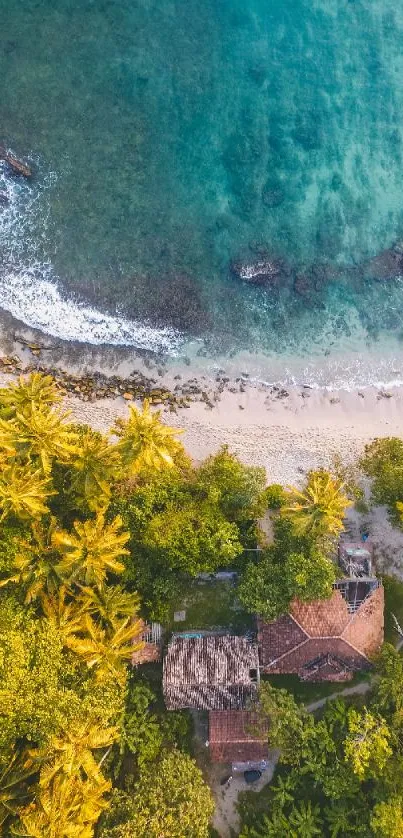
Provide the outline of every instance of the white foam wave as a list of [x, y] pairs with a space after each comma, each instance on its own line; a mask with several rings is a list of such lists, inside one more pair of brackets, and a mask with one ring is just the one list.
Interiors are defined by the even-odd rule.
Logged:
[[[43, 256], [46, 251], [46, 240], [50, 209], [48, 193], [57, 177], [53, 171], [32, 183], [23, 179], [8, 178], [4, 164], [0, 161], [0, 187], [8, 196], [7, 207], [0, 207], [0, 246], [4, 255], [3, 271], [0, 277], [0, 307], [28, 326], [63, 340], [115, 346], [125, 345], [147, 350], [175, 355], [183, 341], [180, 333], [168, 327], [158, 328], [120, 316], [114, 316], [65, 296], [59, 287], [50, 261], [44, 261]], [[36, 166], [39, 170], [39, 160]]]
[[107, 314], [88, 306], [63, 297], [55, 283], [43, 278], [37, 278], [33, 272], [27, 271], [11, 272], [0, 280], [0, 306], [22, 322], [47, 334], [63, 340], [90, 343], [96, 345], [104, 344], [116, 346], [123, 345], [175, 355], [184, 339], [179, 332], [169, 328], [155, 328], [146, 324]]

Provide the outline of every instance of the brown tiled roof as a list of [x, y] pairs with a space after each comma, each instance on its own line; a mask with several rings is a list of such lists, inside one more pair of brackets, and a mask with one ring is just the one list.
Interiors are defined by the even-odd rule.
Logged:
[[294, 618], [309, 637], [341, 636], [349, 621], [350, 617], [345, 600], [344, 600], [340, 591], [334, 591], [332, 597], [326, 600], [317, 600], [309, 603], [297, 601], [293, 601], [290, 611], [291, 616]]
[[328, 651], [317, 658], [310, 661], [300, 672], [300, 677], [306, 681], [319, 681], [323, 680], [334, 681], [350, 680], [351, 676], [351, 667], [349, 667], [347, 661], [340, 658]]
[[212, 761], [229, 763], [238, 762], [259, 761], [268, 758], [268, 744], [267, 723], [261, 719], [257, 713], [250, 711], [232, 711], [209, 711], [209, 737], [210, 753]]
[[192, 708], [197, 709], [242, 709], [249, 698], [253, 697], [257, 691], [256, 677], [259, 666], [258, 647], [245, 638], [234, 636], [212, 636], [196, 638], [179, 637], [174, 638], [168, 647], [163, 666], [163, 688], [166, 706], [170, 709]]
[[277, 659], [292, 649], [296, 648], [308, 638], [308, 634], [300, 627], [290, 615], [283, 615], [273, 622], [269, 623], [259, 622], [259, 645], [261, 664], [264, 666]]
[[[294, 601], [287, 618], [282, 617], [268, 624], [260, 622], [258, 634], [259, 649], [262, 668], [268, 673], [296, 673], [304, 678], [303, 670], [314, 660], [328, 654], [342, 662], [351, 671], [368, 667], [370, 658], [383, 642], [384, 608], [384, 598], [383, 587], [373, 580], [365, 587], [360, 580], [361, 588], [357, 588], [354, 581], [350, 590], [348, 582], [343, 596], [340, 589], [334, 590], [332, 597], [327, 600], [319, 600], [309, 603]], [[359, 596], [364, 595], [364, 599], [360, 604], [354, 601], [358, 589]], [[326, 677], [326, 670], [322, 669], [322, 678]]]

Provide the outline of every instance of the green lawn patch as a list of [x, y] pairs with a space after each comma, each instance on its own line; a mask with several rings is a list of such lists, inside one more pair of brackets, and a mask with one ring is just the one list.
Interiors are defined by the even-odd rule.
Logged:
[[403, 582], [391, 576], [383, 576], [383, 581], [385, 596], [385, 641], [395, 645], [398, 639], [398, 635], [393, 620], [392, 614], [395, 615], [400, 625], [403, 627]]
[[218, 628], [228, 628], [237, 633], [247, 630], [253, 626], [253, 617], [242, 608], [236, 596], [236, 587], [232, 581], [222, 580], [205, 581], [199, 580], [190, 580], [186, 590], [181, 592], [181, 596], [175, 604], [174, 610], [187, 612], [185, 621], [175, 623], [172, 618], [169, 629], [175, 631], [183, 631], [195, 629], [203, 629], [210, 630]]
[[367, 680], [371, 677], [371, 673], [363, 671], [355, 674], [351, 681], [345, 682], [317, 682], [311, 683], [301, 681], [297, 675], [278, 675], [262, 676], [262, 681], [268, 681], [273, 687], [285, 689], [293, 695], [296, 701], [300, 703], [307, 704], [325, 698], [334, 693], [340, 692], [345, 689]]

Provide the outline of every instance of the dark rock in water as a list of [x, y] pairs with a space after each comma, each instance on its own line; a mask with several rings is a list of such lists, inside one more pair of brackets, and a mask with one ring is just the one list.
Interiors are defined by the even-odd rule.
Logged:
[[260, 87], [263, 85], [266, 80], [268, 70], [265, 62], [261, 61], [262, 62], [257, 61], [248, 66], [248, 73], [251, 79]]
[[314, 289], [311, 277], [306, 274], [296, 274], [294, 281], [294, 291], [298, 294], [303, 297], [309, 297], [312, 293]]
[[263, 285], [267, 284], [274, 285], [278, 282], [282, 274], [285, 272], [283, 263], [279, 260], [275, 259], [262, 259], [262, 260], [251, 262], [231, 262], [230, 269], [232, 274], [243, 281], [253, 285]]
[[283, 188], [280, 182], [273, 179], [269, 179], [266, 183], [262, 191], [262, 201], [267, 207], [272, 208], [279, 206], [283, 203], [285, 196]]
[[338, 268], [334, 266], [327, 265], [321, 264], [316, 264], [311, 267], [310, 274], [315, 291], [321, 291], [326, 284], [332, 279], [336, 279], [339, 272]]
[[302, 273], [297, 273], [294, 279], [294, 291], [301, 296], [307, 298], [319, 294], [330, 281], [337, 279], [342, 272], [337, 266], [322, 264], [314, 264]]
[[368, 262], [363, 264], [361, 268], [363, 275], [369, 278], [380, 281], [394, 279], [403, 275], [403, 242], [399, 241], [392, 248], [386, 249]]
[[251, 240], [248, 245], [249, 249], [252, 253], [262, 257], [269, 257], [270, 253], [270, 249], [266, 242], [257, 240]]
[[0, 159], [5, 160], [15, 175], [16, 174], [24, 176], [22, 177], [30, 178], [32, 175], [32, 171], [30, 167], [10, 152], [9, 152], [2, 146], [0, 146]]
[[7, 192], [2, 190], [0, 190], [0, 205], [7, 205], [9, 202], [9, 196]]

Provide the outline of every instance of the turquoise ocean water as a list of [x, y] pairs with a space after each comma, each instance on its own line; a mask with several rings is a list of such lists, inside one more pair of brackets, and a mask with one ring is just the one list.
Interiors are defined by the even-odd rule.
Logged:
[[[182, 354], [189, 339], [198, 338], [192, 349], [207, 359], [249, 352], [261, 377], [271, 378], [298, 359], [300, 377], [308, 370], [322, 382], [321, 358], [329, 376], [354, 370], [354, 381], [403, 380], [403, 286], [399, 277], [380, 280], [370, 260], [403, 238], [403, 5], [389, 0], [196, 0], [0, 0], [0, 142], [32, 161], [36, 175], [31, 184], [11, 177], [0, 163], [0, 190], [8, 191], [9, 205], [0, 205], [0, 305], [26, 322], [64, 338], [130, 345]], [[269, 256], [283, 259], [285, 269], [275, 287], [249, 287], [228, 270], [232, 260], [252, 262]]]

